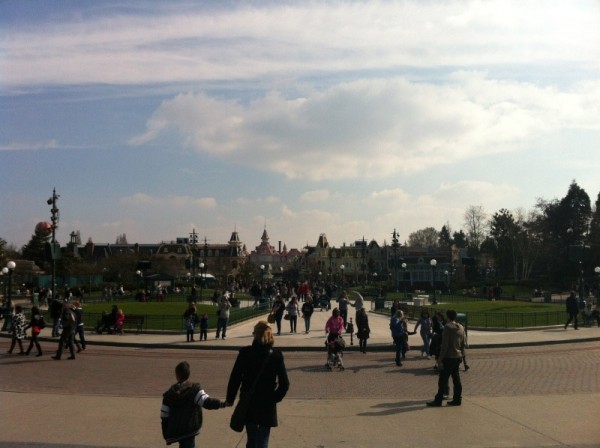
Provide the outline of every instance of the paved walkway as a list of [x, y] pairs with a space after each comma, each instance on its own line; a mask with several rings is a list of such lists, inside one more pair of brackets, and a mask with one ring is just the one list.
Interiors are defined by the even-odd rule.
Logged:
[[[389, 400], [371, 398], [334, 400], [328, 399], [286, 399], [279, 405], [280, 427], [273, 430], [271, 447], [357, 448], [418, 447], [448, 448], [505, 447], [561, 447], [596, 448], [600, 446], [600, 432], [598, 428], [599, 390], [582, 393], [516, 396], [469, 396], [460, 408], [428, 408], [423, 405], [423, 396], [398, 396], [391, 391]], [[4, 429], [0, 432], [0, 448], [87, 447], [163, 447], [157, 413], [160, 397], [75, 396], [52, 389], [43, 394], [16, 393], [0, 388], [0, 420]], [[207, 341], [187, 343], [183, 334], [145, 334], [106, 335], [86, 334], [89, 344], [142, 347], [147, 346], [183, 349], [233, 350], [249, 344], [255, 319], [228, 328], [227, 340], [216, 340], [212, 331]], [[468, 331], [470, 348], [486, 348], [568, 343], [582, 341], [600, 341], [600, 327], [563, 330], [562, 326], [528, 331], [500, 332]], [[230, 411], [204, 412], [205, 423], [196, 446], [217, 447], [245, 447], [245, 435], [232, 432], [227, 428]], [[282, 335], [276, 337], [276, 345], [285, 350], [323, 350], [324, 324], [330, 313], [317, 311], [313, 317], [311, 333], [305, 335], [302, 319], [298, 323], [298, 333], [289, 334], [289, 322], [284, 321]], [[392, 350], [387, 317], [370, 313], [371, 336], [368, 351]], [[352, 370], [338, 376], [349, 381], [348, 387], [361, 387], [353, 382]], [[418, 349], [420, 341], [419, 335], [412, 335], [409, 342]], [[21, 361], [15, 356], [1, 358], [0, 363]], [[573, 370], [574, 381], [584, 372], [578, 368]], [[41, 335], [47, 339], [49, 328]], [[59, 367], [70, 365], [62, 362]]]
[[[85, 337], [91, 345], [159, 346], [163, 347], [201, 349], [238, 349], [251, 343], [253, 327], [258, 320], [268, 318], [264, 315], [232, 326], [227, 331], [227, 339], [215, 339], [215, 331], [210, 330], [207, 341], [198, 341], [198, 334], [195, 335], [196, 342], [187, 344], [185, 334], [157, 333], [147, 333], [135, 334], [135, 331], [128, 331], [123, 335], [99, 335], [88, 332]], [[546, 328], [518, 331], [484, 331], [472, 330], [468, 331], [469, 348], [486, 348], [553, 344], [580, 341], [600, 341], [600, 328], [596, 326], [592, 327], [581, 327], [576, 331], [570, 326], [566, 331], [561, 325]], [[325, 321], [332, 315], [326, 311], [316, 311], [312, 316], [310, 333], [304, 334], [304, 320], [298, 319], [297, 333], [291, 334], [289, 321], [282, 321], [282, 334], [276, 337], [276, 346], [286, 350], [323, 350]], [[368, 313], [371, 333], [368, 343], [370, 351], [391, 350], [391, 342], [388, 317], [377, 313]], [[422, 344], [420, 335], [410, 335], [409, 344], [418, 349]], [[350, 345], [351, 339], [347, 334], [345, 338], [349, 350], [357, 349], [358, 341], [353, 336], [354, 346]], [[414, 322], [410, 322], [409, 329], [413, 330]], [[349, 318], [355, 315], [352, 308]], [[48, 327], [44, 332], [49, 333]]]

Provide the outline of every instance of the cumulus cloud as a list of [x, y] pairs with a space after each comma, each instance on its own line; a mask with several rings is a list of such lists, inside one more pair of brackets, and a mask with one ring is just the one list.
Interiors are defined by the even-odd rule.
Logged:
[[559, 130], [580, 127], [598, 129], [600, 125], [600, 108], [591, 99], [600, 96], [600, 84], [587, 84], [585, 89], [577, 88], [565, 91], [522, 82], [490, 79], [480, 72], [456, 72], [444, 83], [412, 82], [404, 78], [360, 80], [337, 85], [299, 97], [288, 98], [276, 91], [248, 103], [213, 98], [203, 93], [182, 94], [163, 103], [148, 122], [146, 132], [131, 141], [140, 144], [151, 140], [167, 130], [180, 132], [189, 147], [233, 163], [278, 173], [290, 179], [327, 180], [359, 177], [370, 178], [422, 171], [432, 167], [487, 155], [521, 150], [537, 138]]

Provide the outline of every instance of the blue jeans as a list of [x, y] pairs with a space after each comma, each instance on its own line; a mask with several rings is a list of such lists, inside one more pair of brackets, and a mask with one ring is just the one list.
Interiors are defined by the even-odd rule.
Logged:
[[310, 331], [310, 326], [311, 318], [309, 315], [308, 318], [305, 314], [304, 321], [305, 327], [305, 331], [308, 332]]
[[226, 336], [226, 332], [227, 328], [228, 320], [227, 318], [218, 318], [217, 322], [216, 337], [216, 338], [220, 338], [221, 334], [224, 339]]
[[420, 334], [423, 341], [423, 351], [426, 355], [430, 355], [430, 340], [431, 336], [430, 333], [423, 333], [425, 332], [421, 333]]
[[247, 441], [246, 448], [268, 448], [269, 437], [271, 428], [267, 426], [261, 426], [257, 424], [247, 423], [246, 425]]

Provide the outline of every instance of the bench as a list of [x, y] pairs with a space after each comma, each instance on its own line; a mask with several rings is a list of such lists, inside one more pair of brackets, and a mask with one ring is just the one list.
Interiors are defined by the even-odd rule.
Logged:
[[126, 315], [124, 323], [124, 327], [127, 326], [135, 326], [136, 330], [136, 334], [139, 334], [143, 329], [144, 322], [145, 320], [145, 316], [141, 315]]

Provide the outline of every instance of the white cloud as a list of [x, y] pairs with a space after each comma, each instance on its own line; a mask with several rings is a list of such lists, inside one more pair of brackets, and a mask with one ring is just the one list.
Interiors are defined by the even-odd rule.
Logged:
[[147, 132], [133, 141], [147, 142], [165, 130], [177, 130], [191, 147], [200, 152], [206, 152], [227, 162], [278, 173], [288, 178], [316, 180], [353, 178], [378, 178], [400, 173], [414, 173], [439, 165], [454, 163], [486, 155], [519, 151], [535, 140], [547, 134], [570, 128], [600, 129], [600, 107], [589, 98], [600, 98], [600, 83], [586, 83], [586, 89], [576, 88], [566, 91], [519, 82], [489, 79], [479, 73], [457, 72], [445, 84], [415, 83], [402, 78], [363, 80], [340, 84], [319, 92], [314, 91], [302, 98], [286, 98], [280, 93], [272, 92], [247, 104], [211, 98], [204, 94], [183, 94], [163, 103], [148, 123]]
[[566, 2], [474, 1], [462, 2], [316, 2], [252, 6], [246, 5], [210, 10], [211, 6], [200, 4], [181, 14], [181, 5], [176, 2], [170, 8], [157, 4], [145, 4], [144, 16], [113, 13], [109, 16], [83, 10], [79, 15], [56, 14], [59, 19], [29, 26], [7, 23], [5, 27], [10, 38], [0, 39], [0, 52], [4, 60], [3, 85], [8, 86], [51, 84], [137, 84], [228, 79], [259, 79], [267, 76], [294, 77], [302, 73], [321, 73], [329, 71], [393, 70], [399, 67], [480, 66], [499, 64], [527, 64], [550, 61], [597, 69], [600, 56], [598, 23], [600, 12], [597, 2], [586, 0]]

